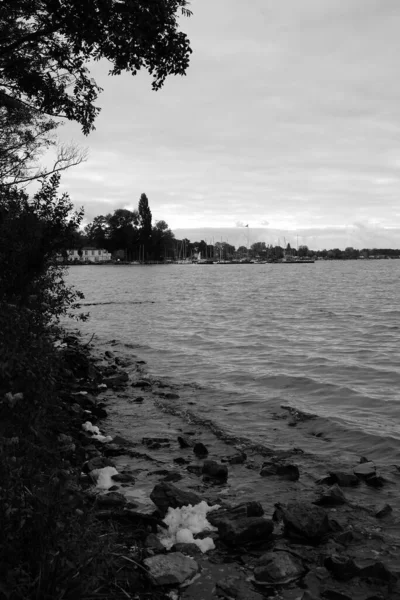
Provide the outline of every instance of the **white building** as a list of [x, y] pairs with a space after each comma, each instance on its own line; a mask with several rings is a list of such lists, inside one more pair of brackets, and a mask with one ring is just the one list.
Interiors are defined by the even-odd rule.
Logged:
[[91, 262], [107, 262], [111, 260], [111, 254], [107, 250], [103, 249], [99, 249], [92, 247], [84, 247], [80, 250], [68, 250], [68, 257], [70, 261]]

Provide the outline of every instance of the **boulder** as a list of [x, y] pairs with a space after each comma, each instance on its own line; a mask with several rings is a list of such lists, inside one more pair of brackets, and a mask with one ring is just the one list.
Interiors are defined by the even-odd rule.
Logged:
[[333, 575], [337, 580], [342, 581], [347, 581], [360, 574], [360, 568], [351, 558], [334, 555], [325, 559], [325, 566]]
[[215, 461], [211, 460], [206, 460], [203, 465], [202, 469], [202, 473], [209, 476], [213, 478], [220, 479], [226, 481], [228, 477], [228, 469], [226, 465], [220, 464]]
[[100, 509], [119, 508], [125, 505], [127, 501], [125, 496], [120, 493], [113, 491], [107, 494], [102, 494], [97, 496], [95, 502], [95, 507]]
[[107, 377], [102, 381], [110, 388], [118, 388], [122, 386], [126, 385], [129, 379], [129, 376], [127, 372], [123, 371], [109, 377]]
[[144, 564], [148, 569], [148, 573], [154, 585], [160, 586], [167, 585], [180, 585], [194, 576], [197, 572], [199, 567], [195, 560], [191, 559], [179, 552], [172, 552], [168, 554], [159, 554], [155, 556], [144, 559]]
[[193, 448], [193, 452], [198, 456], [204, 456], [208, 455], [208, 450], [205, 445], [200, 442], [199, 442], [195, 444]]
[[308, 502], [293, 502], [284, 507], [280, 507], [285, 528], [285, 534], [289, 537], [301, 537], [313, 542], [319, 542], [324, 536], [330, 532], [330, 528], [328, 516], [324, 509]]
[[346, 504], [347, 500], [343, 492], [337, 484], [333, 484], [327, 491], [323, 492], [321, 496], [313, 504], [333, 506], [337, 505]]
[[260, 503], [255, 501], [250, 501], [225, 509], [221, 508], [208, 513], [207, 518], [210, 523], [215, 527], [218, 527], [219, 523], [227, 519], [233, 520], [245, 517], [260, 517], [264, 515], [264, 511]]
[[152, 550], [155, 553], [161, 553], [165, 552], [165, 548], [161, 542], [156, 534], [152, 533], [150, 533], [146, 538], [144, 544], [145, 548]]
[[360, 569], [360, 576], [364, 578], [371, 578], [381, 580], [390, 583], [394, 583], [398, 580], [398, 576], [393, 573], [388, 569], [384, 563], [378, 561], [367, 565]]
[[254, 576], [257, 582], [263, 583], [280, 584], [287, 584], [301, 577], [305, 573], [305, 569], [300, 559], [285, 551], [280, 551], [276, 552], [269, 552], [261, 556], [254, 571]]
[[368, 462], [364, 462], [357, 465], [353, 470], [354, 474], [360, 479], [365, 479], [374, 475], [375, 475], [376, 471], [376, 467], [374, 463], [370, 461]]
[[331, 477], [332, 482], [331, 484], [337, 483], [340, 487], [353, 487], [359, 485], [359, 481], [358, 477], [354, 474], [341, 471], [335, 471], [329, 473], [330, 479]]
[[241, 577], [228, 577], [217, 582], [216, 583], [216, 589], [218, 597], [226, 598], [228, 600], [264, 600], [264, 597], [251, 588], [247, 582]]
[[108, 458], [102, 456], [98, 456], [93, 458], [92, 458], [84, 464], [82, 469], [84, 473], [88, 473], [94, 470], [103, 468], [109, 466], [114, 466], [114, 463]]
[[131, 474], [125, 473], [117, 473], [119, 474], [112, 475], [111, 478], [113, 481], [121, 483], [133, 483], [135, 482], [135, 478]]
[[260, 517], [244, 517], [237, 519], [230, 519], [227, 517], [224, 519], [219, 521], [218, 526], [218, 532], [222, 541], [229, 545], [239, 545], [249, 543], [258, 543], [266, 540], [270, 538], [273, 531], [273, 521]]
[[246, 453], [242, 452], [240, 453], [239, 453], [229, 457], [226, 459], [228, 463], [233, 464], [242, 464], [247, 460], [247, 456]]
[[392, 511], [393, 510], [391, 506], [388, 504], [384, 504], [384, 505], [379, 507], [376, 512], [375, 515], [375, 517], [380, 519], [384, 518], [389, 515]]
[[385, 481], [383, 477], [379, 476], [375, 473], [365, 478], [365, 482], [368, 486], [376, 488], [380, 488], [384, 486]]
[[291, 481], [295, 481], [299, 479], [300, 474], [297, 465], [286, 463], [275, 463], [270, 461], [263, 464], [261, 470], [260, 475], [264, 477], [274, 475], [276, 475]]
[[137, 388], [143, 388], [150, 387], [151, 385], [151, 383], [149, 381], [145, 380], [137, 380], [131, 384], [132, 387]]
[[193, 446], [192, 442], [185, 437], [181, 436], [178, 436], [178, 442], [180, 447], [183, 448], [188, 448]]
[[170, 483], [162, 482], [155, 486], [149, 497], [157, 507], [162, 515], [166, 514], [169, 507], [174, 508], [178, 508], [189, 505], [195, 506], [201, 502], [202, 498], [193, 492], [182, 490]]

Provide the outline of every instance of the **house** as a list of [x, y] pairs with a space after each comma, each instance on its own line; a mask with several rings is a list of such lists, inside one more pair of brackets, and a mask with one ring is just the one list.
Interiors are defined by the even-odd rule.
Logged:
[[91, 262], [107, 262], [111, 260], [111, 254], [107, 250], [103, 249], [94, 248], [94, 247], [84, 246], [81, 250], [74, 249], [72, 250], [68, 250], [68, 261]]

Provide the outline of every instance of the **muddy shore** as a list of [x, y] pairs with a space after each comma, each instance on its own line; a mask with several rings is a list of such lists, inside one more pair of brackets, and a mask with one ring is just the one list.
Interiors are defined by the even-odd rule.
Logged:
[[[276, 451], [266, 446], [245, 445], [199, 423], [189, 414], [184, 418], [173, 408], [180, 394], [164, 382], [151, 379], [141, 358], [118, 355], [111, 341], [107, 349], [90, 347], [90, 369], [87, 365], [89, 348], [84, 353], [74, 337], [69, 337], [59, 350], [78, 378], [68, 397], [77, 429], [64, 439], [66, 459], [70, 443], [71, 463], [78, 446], [82, 449], [83, 465], [76, 481], [76, 494], [84, 498], [82, 510], [91, 511], [101, 528], [119, 528], [122, 561], [129, 567], [124, 589], [125, 597], [138, 598], [146, 597], [191, 600], [226, 598], [253, 600], [272, 597], [286, 600], [324, 598], [335, 600], [400, 599], [400, 525], [398, 503], [400, 472], [396, 465], [383, 468], [363, 457], [353, 464], [331, 461], [328, 472], [318, 457], [290, 444], [290, 429], [308, 416], [283, 409], [275, 418], [287, 423], [287, 450]], [[202, 501], [221, 507], [207, 514], [214, 529], [195, 534], [194, 538], [211, 537], [215, 547], [203, 553], [194, 543], [174, 545], [168, 550], [158, 541], [165, 531], [163, 520], [168, 509], [197, 504]], [[111, 479], [100, 490], [98, 469], [113, 469]], [[104, 439], [84, 429], [85, 422], [98, 427]], [[266, 437], [273, 424], [266, 424]]]

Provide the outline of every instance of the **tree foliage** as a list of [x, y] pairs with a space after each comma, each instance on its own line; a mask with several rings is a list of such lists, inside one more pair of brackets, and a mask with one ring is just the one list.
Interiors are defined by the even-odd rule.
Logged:
[[184, 75], [188, 66], [191, 51], [188, 38], [178, 27], [179, 14], [190, 15], [187, 0], [120, 0], [14, 0], [10, 2], [2, 2], [0, 8], [0, 105], [12, 107], [21, 106], [20, 101], [46, 114], [65, 117], [78, 122], [86, 135], [91, 130], [99, 110], [95, 103], [101, 89], [90, 76], [88, 65], [93, 60], [107, 59], [110, 64], [110, 74], [117, 75], [125, 71], [135, 75], [140, 69], [146, 69], [153, 77], [153, 89], [160, 89], [168, 75]]

